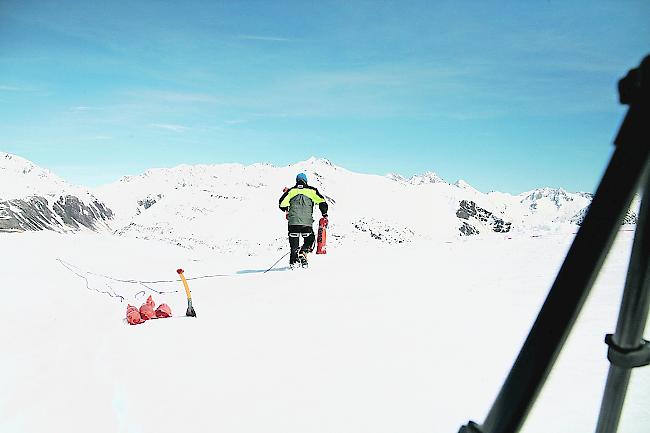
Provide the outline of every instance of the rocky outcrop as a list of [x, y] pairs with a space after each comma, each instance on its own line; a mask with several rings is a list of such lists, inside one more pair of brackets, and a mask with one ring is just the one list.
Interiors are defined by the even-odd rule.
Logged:
[[461, 235], [467, 236], [481, 233], [478, 227], [485, 227], [492, 231], [499, 233], [509, 232], [513, 224], [497, 217], [491, 212], [476, 205], [475, 201], [462, 200], [456, 214], [459, 219], [463, 220], [460, 229]]
[[56, 201], [39, 196], [34, 196], [22, 199], [16, 199], [0, 202], [0, 232], [15, 232], [44, 230], [63, 231], [79, 230], [83, 227], [94, 231], [106, 228], [113, 215], [112, 211], [97, 200], [87, 203], [72, 195], [60, 196]]
[[154, 205], [161, 197], [161, 194], [158, 194], [157, 198], [152, 197], [148, 197], [144, 199], [140, 200], [138, 200], [138, 205], [141, 206], [145, 209], [147, 209]]
[[[580, 211], [570, 219], [570, 222], [579, 226], [583, 224], [585, 218], [590, 206], [587, 206]], [[638, 216], [634, 211], [628, 210], [624, 216], [622, 224], [624, 225], [633, 224], [637, 224]]]
[[399, 227], [371, 218], [366, 219], [361, 219], [353, 222], [353, 227], [359, 232], [365, 234], [378, 241], [394, 244], [399, 243], [411, 242], [416, 234], [413, 231], [405, 227]]
[[42, 197], [31, 197], [24, 200], [18, 199], [0, 202], [0, 232], [7, 232], [46, 230], [53, 226], [57, 229], [62, 229], [63, 225], [58, 219], [53, 211], [48, 206], [48, 201]]
[[479, 234], [479, 232], [475, 227], [471, 225], [464, 221], [459, 229], [460, 233], [464, 236], [468, 236], [472, 235]]

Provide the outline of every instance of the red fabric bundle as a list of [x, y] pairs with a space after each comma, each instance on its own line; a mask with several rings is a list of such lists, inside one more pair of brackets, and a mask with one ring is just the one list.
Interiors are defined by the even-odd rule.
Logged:
[[127, 322], [132, 325], [144, 323], [147, 320], [158, 318], [164, 318], [171, 317], [172, 314], [171, 309], [167, 304], [161, 304], [155, 309], [155, 303], [151, 296], [149, 296], [144, 304], [143, 303], [139, 310], [135, 306], [129, 305], [127, 307]]
[[164, 318], [171, 317], [172, 313], [171, 314], [171, 309], [168, 305], [163, 303], [159, 305], [157, 309], [155, 310], [155, 314], [157, 318]]
[[151, 319], [155, 317], [154, 309], [147, 303], [146, 303], [141, 306], [139, 311], [140, 315], [143, 320], [147, 320]]
[[141, 317], [140, 313], [137, 308], [131, 305], [128, 305], [127, 308], [126, 317], [129, 324], [133, 325], [140, 324], [144, 322]]

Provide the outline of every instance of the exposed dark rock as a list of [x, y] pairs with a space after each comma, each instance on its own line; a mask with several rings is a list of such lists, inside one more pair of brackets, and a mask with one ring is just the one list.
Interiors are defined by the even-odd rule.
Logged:
[[461, 227], [459, 229], [462, 235], [467, 236], [478, 234], [481, 233], [475, 227], [471, 225], [466, 222], [463, 222]]
[[156, 195], [158, 196], [153, 197], [149, 196], [144, 199], [140, 200], [138, 200], [138, 205], [144, 207], [144, 209], [148, 209], [156, 203], [162, 198], [161, 194]]
[[[590, 205], [582, 209], [575, 215], [570, 219], [570, 222], [580, 226], [583, 222], [590, 207]], [[624, 216], [622, 224], [637, 224], [638, 218], [637, 214], [634, 211], [628, 210]]]
[[354, 228], [361, 232], [368, 234], [371, 238], [388, 243], [399, 243], [410, 242], [415, 235], [413, 231], [407, 228], [396, 227], [371, 218], [367, 220], [359, 220], [353, 223]]
[[[475, 220], [484, 225], [490, 226], [491, 230], [498, 233], [503, 233], [511, 231], [511, 223], [497, 217], [491, 212], [476, 205], [473, 201], [462, 200], [456, 214], [459, 219], [470, 221]], [[464, 220], [462, 225], [459, 229], [462, 235], [469, 235], [478, 234], [479, 232], [477, 228]]]
[[42, 197], [31, 197], [24, 200], [18, 199], [6, 201], [0, 203], [0, 231], [32, 231], [48, 229], [50, 225], [61, 227], [62, 226], [48, 206], [48, 201]]
[[152, 206], [156, 203], [156, 200], [148, 198], [144, 200], [138, 200], [138, 204], [139, 206], [143, 206], [146, 209], [150, 208]]
[[57, 231], [76, 230], [83, 226], [96, 231], [98, 222], [108, 222], [113, 216], [112, 211], [96, 200], [87, 205], [76, 197], [68, 195], [64, 197], [62, 195], [50, 208], [48, 200], [43, 197], [35, 196], [24, 199], [17, 199], [0, 202], [0, 232], [51, 230]]

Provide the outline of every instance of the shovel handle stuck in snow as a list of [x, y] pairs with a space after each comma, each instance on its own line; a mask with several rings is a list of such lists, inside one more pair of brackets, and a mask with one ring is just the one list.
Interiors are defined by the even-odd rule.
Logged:
[[184, 270], [182, 269], [177, 269], [177, 273], [178, 273], [183, 283], [186, 292], [188, 303], [188, 307], [186, 312], [186, 316], [195, 317], [196, 317], [196, 314], [194, 309], [193, 309], [191, 297], [191, 293], [186, 279], [184, 275]]

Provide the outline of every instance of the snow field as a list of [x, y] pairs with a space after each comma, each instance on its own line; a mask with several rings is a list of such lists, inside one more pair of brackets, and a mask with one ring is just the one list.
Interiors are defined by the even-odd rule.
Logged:
[[[3, 301], [0, 308], [2, 356], [0, 363], [0, 432], [64, 431], [127, 432], [225, 431], [230, 432], [454, 432], [470, 419], [482, 422], [544, 299], [572, 239], [566, 237], [504, 239], [488, 238], [388, 246], [371, 241], [329, 250], [326, 256], [311, 255], [309, 270], [288, 271], [286, 257], [272, 272], [262, 273], [287, 250], [268, 249], [255, 255], [221, 255], [205, 250], [188, 250], [157, 242], [93, 234], [28, 233], [0, 236], [2, 251], [12, 251], [3, 261]], [[593, 432], [608, 365], [603, 337], [615, 327], [632, 235], [622, 232], [567, 345], [523, 431], [530, 433], [556, 431]], [[216, 273], [229, 276], [189, 281], [198, 318], [177, 317], [129, 327], [122, 322], [127, 303], [85, 288], [85, 282], [55, 260], [60, 257], [86, 271], [142, 280], [177, 279], [175, 268], [184, 267], [187, 278]], [[179, 292], [138, 294], [142, 287], [88, 275], [90, 286], [124, 296], [138, 306], [151, 294], [157, 303], [168, 302], [175, 316], [184, 314], [186, 303], [180, 282], [151, 284], [152, 289]], [[639, 369], [633, 376], [620, 432], [645, 433], [650, 421], [650, 369]]]

